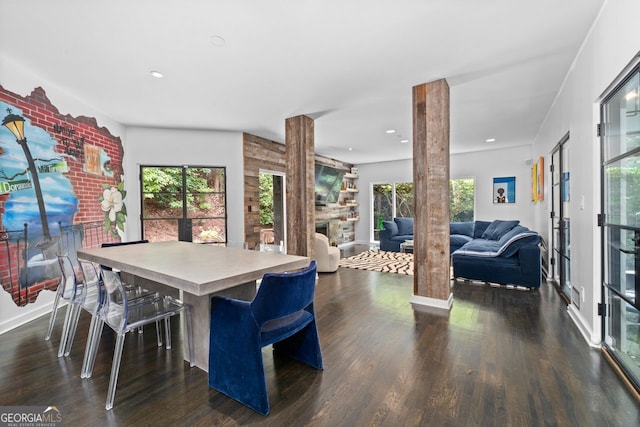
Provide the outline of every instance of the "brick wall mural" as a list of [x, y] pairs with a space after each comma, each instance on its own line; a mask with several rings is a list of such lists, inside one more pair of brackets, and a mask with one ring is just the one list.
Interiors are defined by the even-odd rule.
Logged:
[[0, 116], [3, 120], [0, 130], [0, 279], [3, 289], [11, 294], [16, 304], [20, 306], [33, 302], [42, 289], [56, 290], [61, 278], [56, 255], [63, 254], [75, 258], [75, 250], [82, 246], [97, 246], [105, 241], [119, 240], [126, 218], [125, 195], [122, 179], [122, 165], [123, 149], [120, 138], [112, 135], [107, 128], [99, 127], [94, 118], [65, 116], [49, 101], [43, 88], [37, 88], [28, 96], [22, 97], [0, 86]]

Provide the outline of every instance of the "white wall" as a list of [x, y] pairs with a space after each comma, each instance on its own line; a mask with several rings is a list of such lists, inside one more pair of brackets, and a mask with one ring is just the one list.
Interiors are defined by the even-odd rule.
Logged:
[[[98, 126], [107, 128], [113, 135], [122, 137], [124, 127], [94, 109], [87, 103], [54, 84], [43, 79], [34, 73], [4, 56], [0, 56], [0, 83], [6, 90], [16, 93], [21, 96], [28, 96], [36, 87], [42, 87], [53, 105], [64, 115], [69, 114], [73, 116], [86, 116], [96, 118]], [[0, 291], [0, 334], [50, 312], [55, 295], [55, 293], [47, 290], [40, 293], [36, 302], [22, 307], [17, 307], [7, 292]], [[46, 331], [42, 331], [43, 340]]]
[[[609, 86], [640, 51], [640, 26], [637, 21], [640, 14], [640, 3], [636, 0], [616, 0], [606, 2], [589, 35], [586, 39], [535, 141], [533, 151], [535, 156], [545, 155], [546, 165], [550, 163], [549, 153], [565, 133], [570, 132], [570, 150], [569, 161], [571, 202], [569, 212], [571, 220], [571, 285], [581, 291], [584, 299], [578, 310], [574, 305], [569, 305], [569, 313], [584, 336], [593, 346], [601, 341], [600, 318], [597, 314], [597, 305], [600, 301], [600, 239], [596, 216], [600, 211], [599, 148], [600, 143], [595, 131], [598, 120], [598, 102]], [[548, 214], [551, 204], [547, 197], [545, 202], [536, 206], [534, 212], [535, 228], [546, 229], [550, 234]], [[548, 195], [549, 177], [544, 181]]]
[[[479, 220], [510, 219], [519, 219], [523, 225], [538, 231], [535, 226], [532, 210], [531, 193], [531, 146], [520, 146], [512, 148], [450, 155], [450, 178], [464, 178], [471, 177], [475, 179], [475, 217]], [[373, 184], [389, 182], [413, 182], [412, 160], [395, 161], [374, 163], [358, 165], [359, 172], [358, 185], [360, 189], [357, 199], [360, 205], [360, 220], [356, 225], [356, 242], [369, 242], [370, 238], [372, 204], [371, 196]], [[493, 177], [516, 176], [516, 204], [493, 204]]]
[[225, 166], [227, 175], [227, 229], [229, 241], [243, 241], [244, 231], [244, 190], [242, 133], [236, 132], [128, 127], [126, 131], [126, 141], [124, 153], [125, 185], [128, 194], [125, 201], [127, 208], [128, 216], [126, 233], [128, 241], [141, 238], [140, 219], [140, 184], [139, 175], [140, 165], [161, 166], [180, 166], [184, 165], [201, 166]]

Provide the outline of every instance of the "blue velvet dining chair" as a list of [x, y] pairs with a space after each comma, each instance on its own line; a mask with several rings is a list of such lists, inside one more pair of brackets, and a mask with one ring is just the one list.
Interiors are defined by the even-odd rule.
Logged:
[[209, 386], [236, 400], [263, 415], [267, 415], [270, 410], [262, 354], [262, 348], [272, 343], [275, 352], [289, 357], [318, 369], [323, 369], [322, 359], [313, 304], [317, 269], [316, 261], [312, 261], [305, 269], [291, 273], [265, 274], [257, 293], [253, 301], [243, 301], [214, 295], [211, 300], [210, 347], [209, 360]]

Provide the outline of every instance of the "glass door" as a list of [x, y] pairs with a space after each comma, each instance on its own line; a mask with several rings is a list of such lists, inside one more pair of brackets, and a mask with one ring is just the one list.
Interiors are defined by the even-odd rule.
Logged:
[[224, 167], [168, 166], [141, 166], [141, 198], [142, 238], [151, 241], [179, 240], [200, 243], [227, 243], [226, 199], [226, 171]]
[[605, 348], [636, 388], [640, 390], [640, 288], [640, 79], [640, 71], [637, 66], [621, 84], [616, 87], [601, 104], [601, 145], [602, 215], [599, 222], [602, 226], [602, 303], [600, 312], [603, 316], [603, 329]]
[[[569, 134], [567, 133], [554, 149], [551, 155], [551, 170], [552, 208], [551, 212], [552, 230], [551, 275], [553, 282], [567, 302], [571, 301], [571, 296], [570, 256], [571, 252], [570, 237], [570, 219], [569, 214], [570, 192], [569, 151]], [[575, 303], [579, 305], [580, 299], [574, 297]]]
[[261, 169], [259, 172], [259, 202], [260, 224], [260, 243], [264, 244], [279, 245], [286, 248], [286, 213], [285, 198], [286, 200], [285, 174], [281, 172], [270, 171]]

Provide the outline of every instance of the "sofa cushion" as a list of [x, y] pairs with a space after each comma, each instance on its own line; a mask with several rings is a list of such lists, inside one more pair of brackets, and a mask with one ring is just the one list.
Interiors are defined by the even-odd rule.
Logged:
[[484, 233], [487, 228], [491, 223], [490, 221], [484, 221], [476, 220], [474, 224], [474, 228], [472, 237], [475, 238], [481, 238], [483, 233]]
[[498, 241], [500, 245], [504, 245], [506, 243], [515, 236], [520, 234], [522, 233], [529, 232], [531, 231], [527, 228], [521, 225], [517, 225], [501, 236], [498, 240]]
[[412, 218], [394, 218], [395, 223], [396, 222], [398, 230], [398, 234], [405, 235], [413, 235], [414, 233], [413, 229], [414, 219]]
[[500, 248], [499, 242], [495, 240], [477, 239], [473, 239], [460, 248], [453, 253], [455, 254], [464, 255], [468, 255], [480, 257], [493, 257], [497, 256]]
[[398, 234], [398, 228], [397, 224], [393, 221], [383, 221], [383, 228], [390, 231], [390, 236], [394, 236], [394, 235]]
[[390, 238], [391, 241], [398, 241], [402, 243], [403, 242], [407, 240], [413, 240], [414, 236], [412, 235], [403, 235], [399, 234]]
[[456, 248], [456, 249], [461, 247], [473, 239], [469, 236], [464, 235], [460, 234], [452, 234], [450, 237], [450, 247], [452, 248]]
[[515, 255], [519, 250], [521, 248], [525, 246], [537, 245], [540, 241], [540, 236], [537, 234], [528, 234], [526, 235], [519, 235], [517, 239], [514, 240], [507, 245], [504, 250], [500, 255], [502, 257], [511, 257]]
[[504, 235], [512, 229], [519, 224], [520, 220], [513, 220], [507, 221], [499, 220], [495, 220], [488, 226], [484, 232], [481, 237], [482, 239], [493, 240], [498, 240]]
[[499, 240], [475, 239], [455, 251], [454, 254], [466, 255], [482, 257], [510, 257], [515, 255], [521, 247], [528, 245], [535, 245], [539, 243], [540, 237], [537, 233], [521, 226], [517, 226], [512, 232], [508, 232]]
[[531, 245], [536, 245], [540, 242], [540, 238], [539, 234], [521, 226], [517, 226], [500, 239], [499, 243], [501, 244], [501, 250], [500, 257], [510, 257], [515, 255], [521, 247]]
[[456, 235], [473, 236], [474, 224], [473, 222], [450, 222], [450, 235]]

